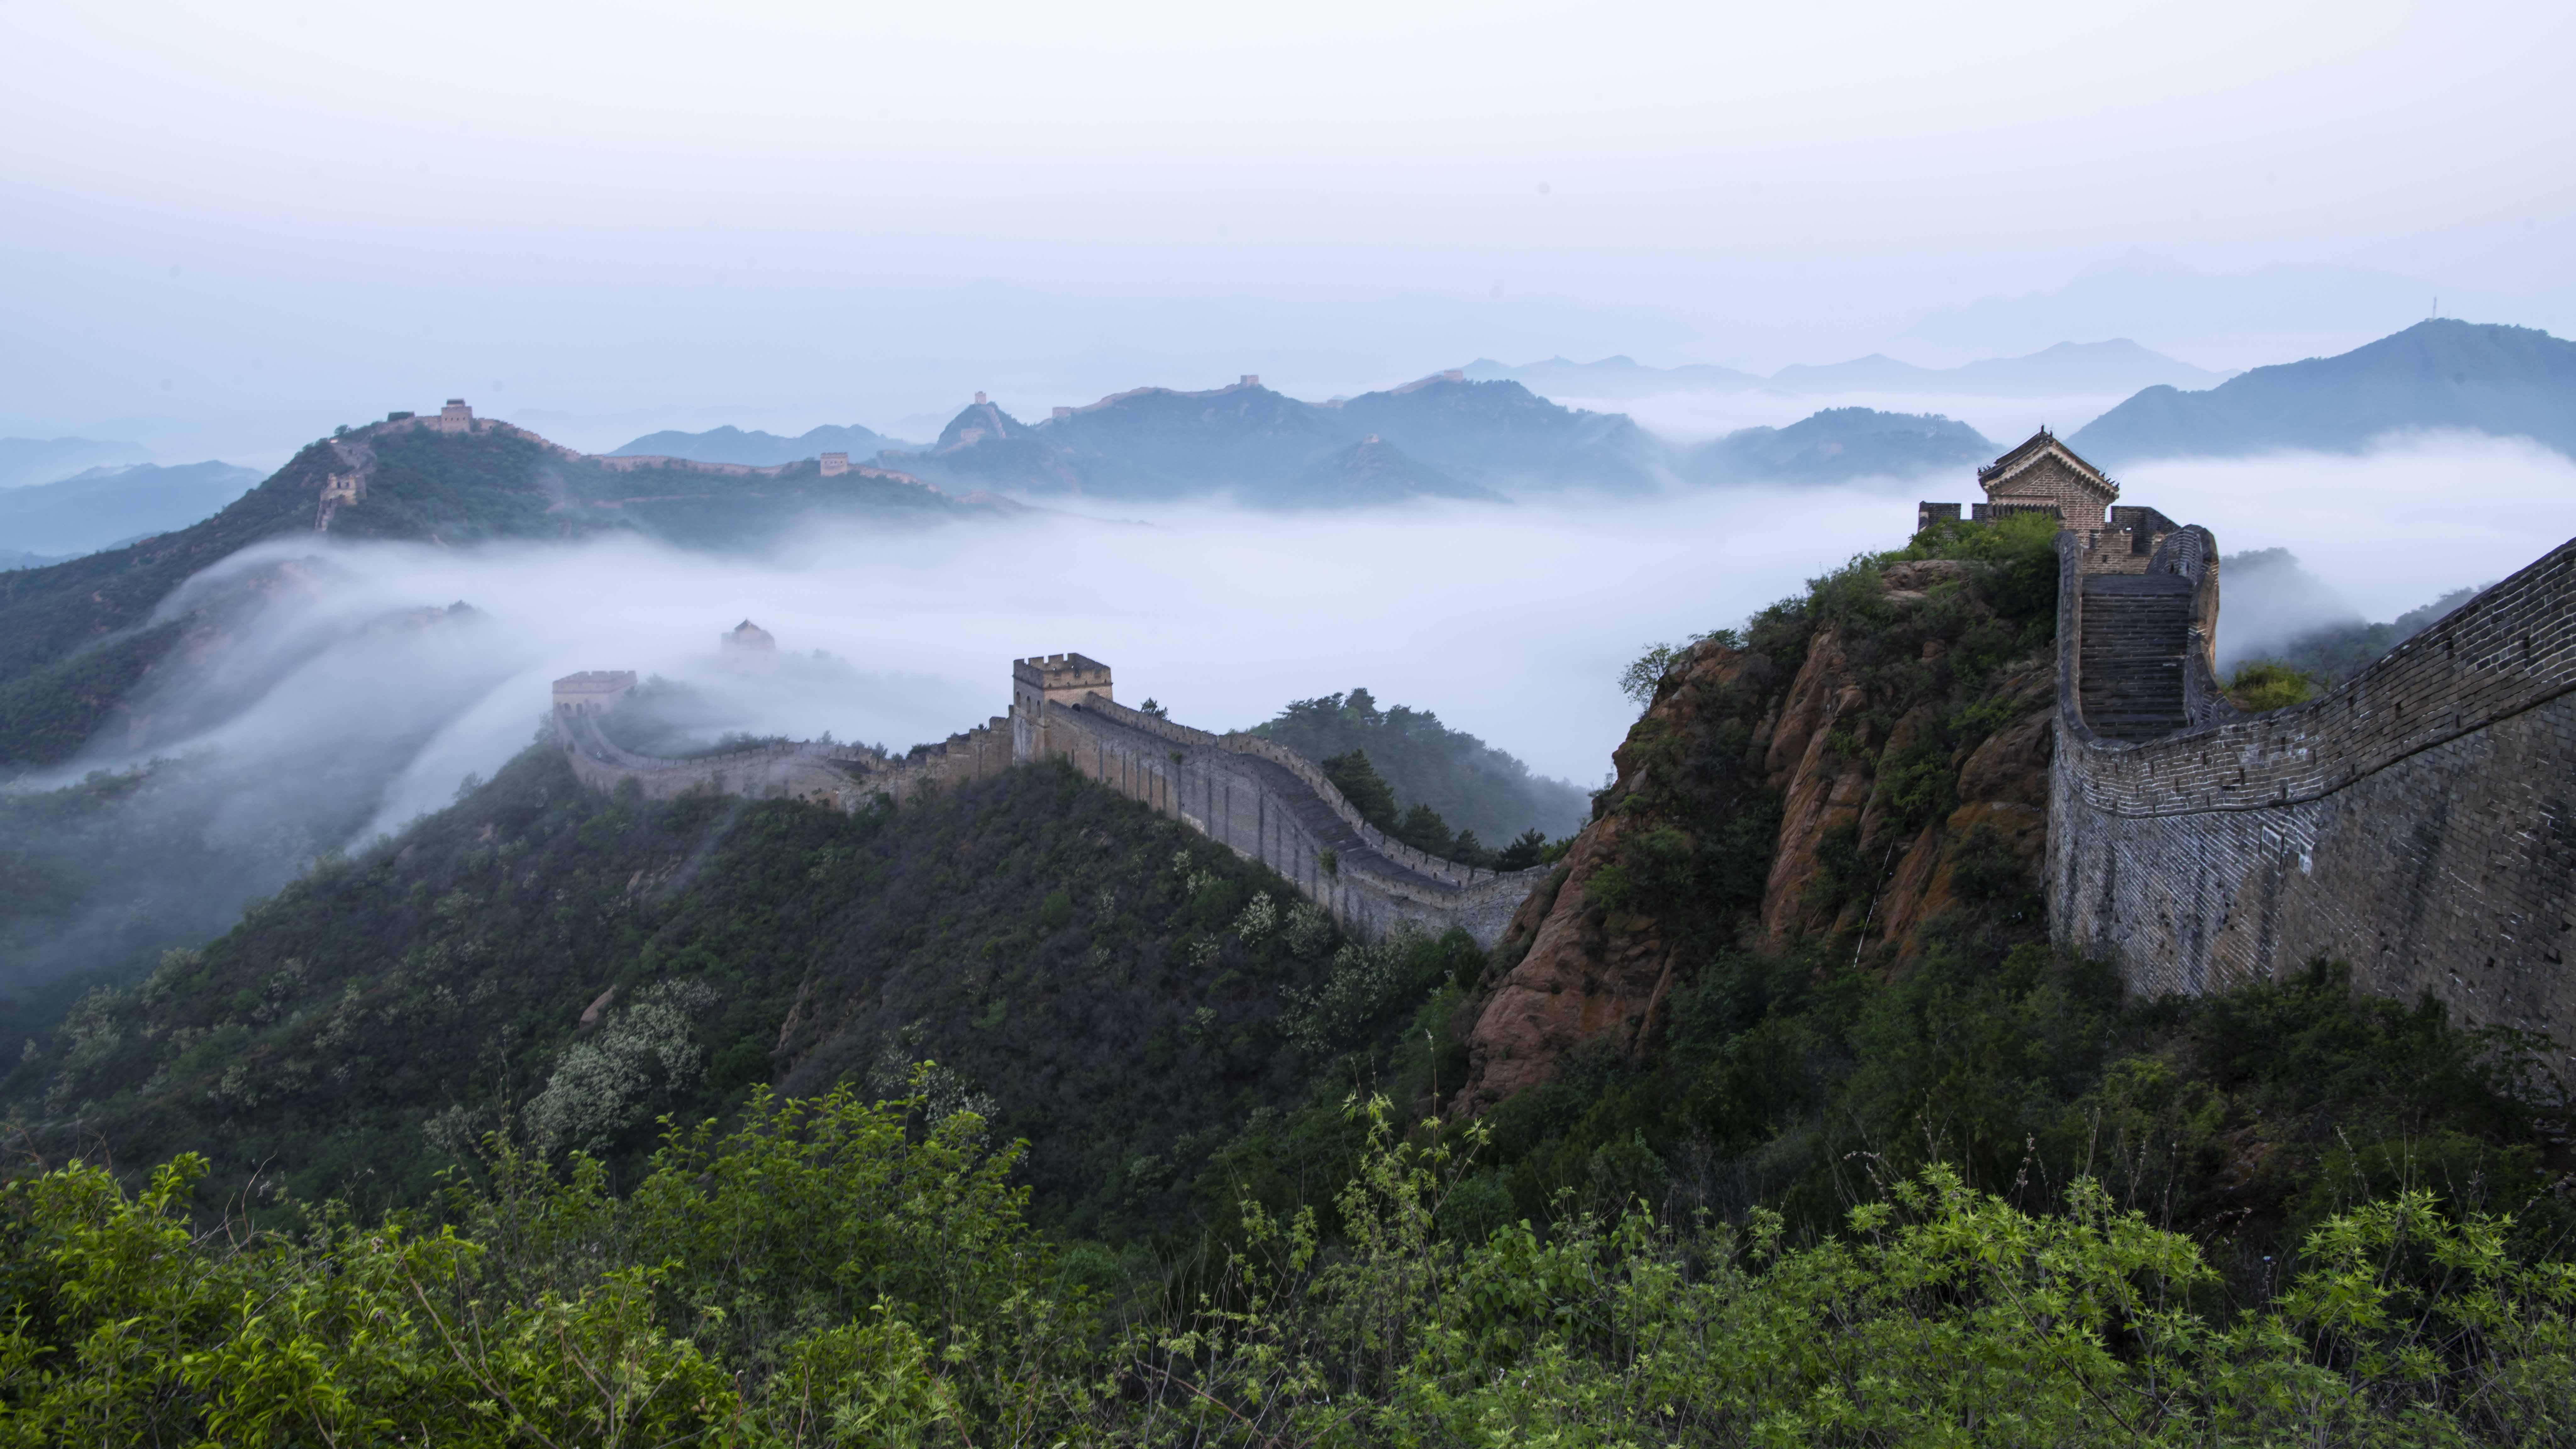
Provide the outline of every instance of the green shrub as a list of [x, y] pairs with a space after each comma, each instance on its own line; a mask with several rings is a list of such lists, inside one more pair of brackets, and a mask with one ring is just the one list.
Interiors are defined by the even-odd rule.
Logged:
[[2232, 703], [2249, 712], [2266, 712], [2307, 702], [2316, 696], [2319, 686], [2313, 677], [2286, 664], [2256, 659], [2239, 664], [2228, 680], [2224, 690]]

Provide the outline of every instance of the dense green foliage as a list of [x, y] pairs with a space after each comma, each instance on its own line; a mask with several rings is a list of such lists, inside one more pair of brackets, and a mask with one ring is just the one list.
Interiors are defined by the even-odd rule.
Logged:
[[2385, 623], [2355, 623], [2316, 630], [2293, 640], [2274, 651], [2279, 662], [2327, 685], [2341, 682], [2460, 607], [2479, 591], [2463, 587]]
[[796, 1107], [755, 1099], [743, 1131], [674, 1133], [633, 1191], [618, 1197], [586, 1160], [561, 1178], [494, 1139], [484, 1172], [456, 1182], [444, 1225], [314, 1214], [299, 1231], [188, 1228], [184, 1198], [198, 1165], [181, 1158], [131, 1198], [105, 1173], [75, 1164], [0, 1189], [0, 1411], [12, 1443], [522, 1445], [1645, 1443], [1884, 1445], [2563, 1443], [2576, 1432], [2576, 1274], [2515, 1252], [2509, 1222], [2446, 1213], [2413, 1191], [2326, 1220], [2305, 1240], [2305, 1264], [2259, 1312], [2215, 1313], [2201, 1302], [2212, 1275], [2196, 1249], [2078, 1178], [2055, 1215], [2029, 1215], [1936, 1169], [1899, 1181], [1846, 1216], [1843, 1235], [1800, 1248], [1762, 1211], [1735, 1228], [1665, 1223], [1628, 1206], [1469, 1233], [1450, 1222], [1478, 1142], [1398, 1141], [1373, 1102], [1357, 1169], [1325, 1215], [1247, 1213], [1245, 1239], [1204, 1295], [1116, 1316], [1027, 1224], [976, 1116], [926, 1114], [921, 1096], [868, 1107], [839, 1094]]
[[2252, 660], [2239, 665], [2231, 673], [2225, 687], [2227, 698], [2241, 709], [2251, 712], [2265, 712], [2307, 702], [2318, 693], [2318, 681], [2306, 673], [2283, 663], [2267, 660]]
[[1550, 837], [1572, 834], [1589, 814], [1586, 792], [1568, 783], [1532, 774], [1521, 761], [1469, 734], [1445, 726], [1434, 713], [1398, 705], [1382, 709], [1368, 690], [1362, 688], [1290, 703], [1275, 718], [1251, 729], [1319, 763], [1361, 753], [1392, 795], [1392, 819], [1416, 806], [1427, 807], [1447, 829], [1469, 833], [1489, 847], [1535, 829]]
[[1321, 760], [1322, 773], [1369, 824], [1402, 843], [1437, 857], [1489, 869], [1516, 870], [1537, 864], [1549, 856], [1551, 846], [1544, 833], [1533, 826], [1498, 850], [1487, 848], [1471, 830], [1452, 831], [1445, 819], [1427, 803], [1400, 810], [1393, 790], [1362, 749]]
[[347, 1196], [366, 1209], [418, 1201], [459, 1146], [512, 1113], [621, 1167], [646, 1145], [656, 1113], [719, 1114], [757, 1083], [815, 1092], [937, 1057], [943, 1101], [981, 1101], [1004, 1128], [1036, 1140], [1027, 1169], [1054, 1213], [1102, 1231], [1168, 1222], [1199, 1165], [1246, 1113], [1303, 1102], [1321, 1067], [1407, 1011], [1424, 978], [1449, 969], [1430, 943], [1359, 949], [1272, 876], [1060, 768], [1027, 769], [935, 801], [848, 816], [800, 804], [704, 796], [658, 804], [583, 790], [551, 748], [538, 748], [394, 841], [315, 869], [200, 950], [175, 952], [138, 988], [93, 993], [0, 1079], [0, 1095], [41, 1150], [67, 1153], [103, 1136], [128, 1163], [199, 1150], [229, 1196], [263, 1163], [297, 1197]]

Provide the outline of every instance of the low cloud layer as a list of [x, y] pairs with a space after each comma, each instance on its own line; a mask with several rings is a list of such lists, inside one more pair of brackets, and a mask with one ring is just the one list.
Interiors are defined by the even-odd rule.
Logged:
[[[2457, 587], [2498, 581], [2576, 535], [2576, 461], [2525, 441], [2454, 433], [2393, 436], [2361, 456], [2293, 454], [2234, 460], [2181, 460], [2139, 464], [2120, 474], [2123, 501], [2154, 506], [2177, 521], [2208, 526], [2224, 553], [2279, 547], [2294, 553], [2305, 569], [2374, 622], [2392, 619]], [[2222, 636], [2231, 627], [2222, 602]]]
[[[90, 843], [69, 855], [113, 865], [138, 840], [196, 864], [157, 871], [151, 910], [106, 901], [18, 959], [53, 970], [108, 969], [219, 929], [241, 900], [277, 886], [318, 853], [357, 844], [447, 802], [468, 774], [488, 774], [535, 736], [558, 674], [621, 667], [689, 683], [723, 706], [722, 728], [909, 746], [976, 725], [1006, 708], [1010, 658], [1077, 650], [1112, 664], [1122, 700], [1160, 699], [1178, 720], [1216, 730], [1256, 724], [1291, 700], [1366, 685], [1384, 701], [1428, 709], [1555, 777], [1597, 784], [1634, 713], [1614, 682], [1644, 645], [1732, 624], [1858, 552], [1902, 543], [1921, 495], [1974, 496], [1971, 479], [1818, 489], [1734, 489], [1626, 503], [1433, 504], [1385, 511], [1281, 517], [1202, 508], [1085, 517], [1065, 512], [909, 533], [817, 532], [768, 557], [691, 554], [631, 539], [477, 549], [280, 542], [236, 556], [191, 587], [251, 597], [221, 634], [55, 781], [172, 756], [153, 786], [87, 816]], [[2576, 532], [2576, 463], [2511, 441], [2416, 438], [2360, 456], [2143, 465], [2124, 478], [2124, 498], [2212, 528], [2227, 553], [2281, 546], [2364, 617], [2387, 620], [2454, 587], [2501, 578]], [[747, 617], [774, 633], [786, 662], [769, 673], [737, 673], [718, 659], [717, 634]], [[2279, 632], [2285, 618], [2250, 587], [2223, 618], [2222, 637]]]

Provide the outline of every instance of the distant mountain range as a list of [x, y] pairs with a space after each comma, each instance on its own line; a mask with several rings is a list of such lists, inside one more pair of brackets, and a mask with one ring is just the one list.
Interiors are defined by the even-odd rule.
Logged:
[[[881, 451], [876, 463], [954, 488], [1150, 501], [1228, 493], [1253, 506], [1294, 509], [1363, 506], [1427, 497], [1498, 499], [1509, 494], [1562, 489], [1633, 492], [1670, 482], [1703, 485], [1772, 481], [1830, 483], [1868, 476], [1905, 476], [1985, 462], [1998, 449], [1969, 426], [1940, 416], [1886, 413], [1858, 407], [1828, 409], [1787, 428], [1754, 427], [1699, 445], [1677, 445], [1649, 434], [1624, 415], [1565, 408], [1517, 382], [1476, 382], [1450, 372], [1388, 390], [1317, 404], [1293, 399], [1250, 380], [1208, 391], [1138, 388], [1030, 424], [982, 398], [958, 412], [929, 447]], [[726, 428], [715, 434], [658, 434], [617, 451], [695, 457], [696, 438], [753, 437]]]
[[2533, 329], [2434, 318], [2345, 354], [2253, 369], [2204, 392], [2150, 387], [2090, 423], [2068, 440], [2088, 458], [2107, 466], [2161, 457], [2232, 456], [2291, 450], [2350, 452], [2391, 431], [2449, 428], [2529, 437], [2560, 452], [2576, 455], [2576, 344]]
[[1641, 489], [1657, 478], [1665, 447], [1624, 416], [1565, 409], [1514, 383], [1477, 383], [1444, 374], [1391, 390], [1319, 404], [1293, 399], [1250, 380], [1200, 393], [1152, 387], [1121, 393], [1032, 425], [981, 399], [957, 415], [930, 449], [881, 453], [881, 464], [939, 482], [1024, 493], [1152, 500], [1228, 492], [1255, 506], [1308, 507], [1383, 502], [1418, 496], [1485, 497], [1517, 487]]
[[884, 449], [916, 447], [856, 424], [843, 426], [823, 425], [791, 439], [758, 430], [745, 431], [728, 425], [696, 434], [669, 430], [642, 436], [614, 450], [609, 456], [666, 456], [696, 461], [774, 466], [818, 457], [825, 452], [843, 452], [862, 460]]
[[1894, 414], [1856, 407], [1823, 410], [1787, 428], [1758, 427], [1740, 430], [1683, 452], [1680, 472], [1689, 479], [1706, 482], [1765, 480], [1830, 483], [1865, 476], [1909, 476], [1947, 469], [1972, 468], [1991, 460], [2000, 449], [1969, 425], [1937, 415]]
[[212, 461], [167, 467], [149, 464], [93, 469], [63, 480], [0, 490], [0, 554], [76, 555], [187, 526], [212, 516], [261, 480], [252, 469]]
[[70, 437], [48, 439], [0, 438], [0, 488], [12, 488], [58, 481], [91, 468], [146, 463], [152, 455], [145, 449], [133, 443]]
[[2205, 370], [2163, 355], [2124, 338], [2092, 343], [2065, 342], [2023, 357], [1984, 360], [1949, 369], [1925, 368], [1876, 354], [1831, 365], [1792, 365], [1766, 377], [1707, 364], [1655, 369], [1619, 355], [1591, 363], [1575, 363], [1561, 357], [1516, 367], [1482, 358], [1462, 370], [1467, 379], [1516, 381], [1544, 395], [1583, 398], [1636, 398], [1683, 392], [1738, 392], [1768, 390], [1814, 395], [1868, 392], [1977, 396], [2054, 396], [2128, 393], [2154, 385], [2205, 388], [2221, 383], [2229, 374]]
[[[755, 547], [819, 519], [881, 530], [1015, 512], [1014, 504], [951, 497], [908, 477], [870, 469], [826, 476], [810, 462], [769, 469], [628, 461], [578, 454], [506, 423], [479, 419], [471, 433], [449, 434], [410, 423], [407, 415], [309, 444], [282, 468], [199, 522], [67, 561], [0, 572], [0, 772], [60, 761], [88, 740], [174, 648], [219, 626], [222, 590], [173, 615], [160, 607], [184, 581], [249, 545], [277, 537], [315, 539], [330, 479], [362, 477], [360, 496], [330, 505], [327, 533], [334, 538], [416, 540], [448, 545], [637, 533], [689, 548]], [[246, 577], [226, 587], [258, 588]]]
[[[1228, 494], [1258, 507], [1356, 507], [1420, 497], [1488, 497], [1546, 491], [1633, 492], [1667, 483], [1834, 482], [1951, 470], [1992, 458], [1998, 446], [1949, 417], [1838, 406], [1783, 428], [1755, 427], [1692, 446], [1656, 438], [1623, 414], [1568, 407], [1545, 396], [1648, 396], [1684, 388], [1974, 396], [2133, 394], [2069, 441], [2106, 465], [2147, 457], [2310, 449], [2349, 450], [2393, 429], [2454, 427], [2527, 436], [2576, 454], [2576, 345], [2530, 330], [2437, 320], [2348, 354], [2227, 376], [2183, 364], [2126, 340], [2060, 345], [2025, 356], [1929, 370], [1876, 355], [1830, 366], [1791, 366], [1765, 379], [1719, 367], [1648, 368], [1622, 356], [1579, 365], [1560, 358], [1513, 369], [1488, 361], [1357, 397], [1305, 403], [1247, 378], [1232, 387], [1195, 391], [1142, 387], [1026, 422], [978, 395], [927, 447], [884, 445], [874, 455], [879, 465], [952, 486], [1017, 494], [1151, 500]], [[728, 462], [774, 462], [833, 449], [863, 460], [881, 435], [855, 427], [816, 429], [794, 440], [733, 429], [648, 435], [616, 451]]]

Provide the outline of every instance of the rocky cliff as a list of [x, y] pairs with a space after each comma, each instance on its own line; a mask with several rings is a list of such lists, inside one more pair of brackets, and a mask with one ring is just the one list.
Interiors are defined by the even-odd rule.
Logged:
[[1450, 1110], [1471, 1113], [1554, 1077], [1577, 1051], [1651, 1052], [1665, 1001], [1710, 962], [1731, 954], [1902, 972], [1930, 950], [2044, 937], [2036, 871], [2043, 860], [2053, 698], [2054, 556], [2040, 530], [1936, 527], [1902, 552], [1862, 559], [1759, 617], [1742, 635], [1712, 635], [1678, 657], [1614, 758], [1617, 776], [1557, 871], [1521, 907], [1452, 1028], [1468, 1047], [1469, 1075]]

